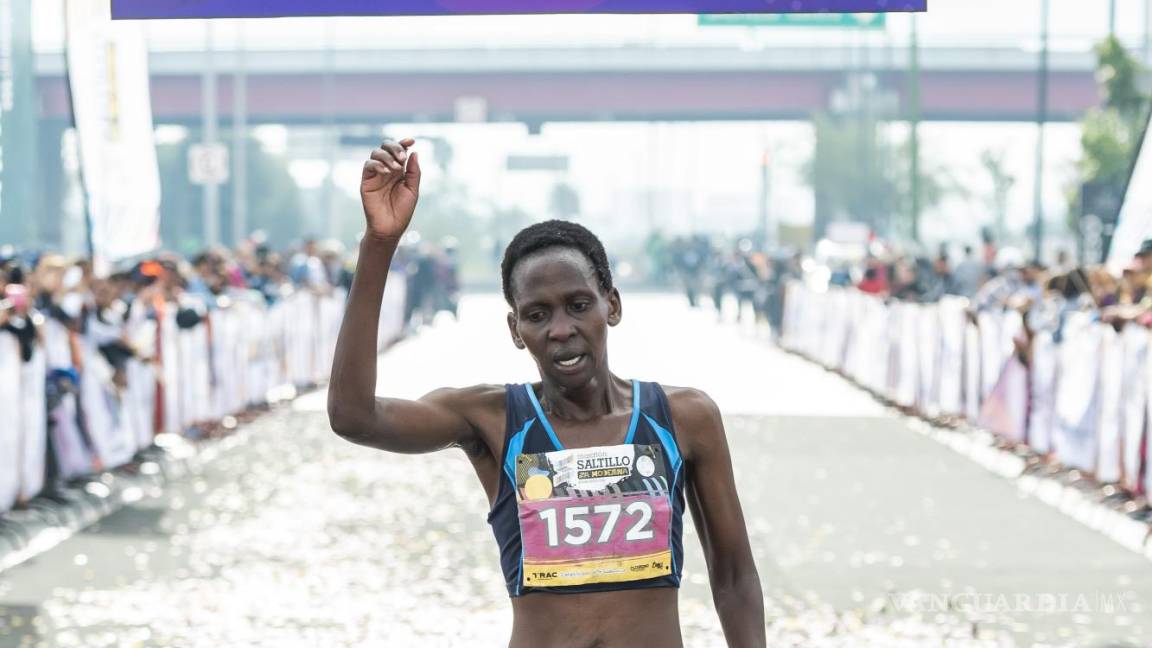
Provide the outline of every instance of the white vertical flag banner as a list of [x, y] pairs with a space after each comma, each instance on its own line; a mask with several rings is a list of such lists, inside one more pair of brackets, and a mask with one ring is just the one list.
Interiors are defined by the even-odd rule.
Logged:
[[153, 130], [146, 46], [141, 24], [129, 22], [112, 22], [108, 0], [66, 0], [68, 78], [80, 150], [81, 171], [86, 197], [93, 261], [97, 272], [103, 274], [111, 262], [149, 252], [159, 246], [160, 182]]

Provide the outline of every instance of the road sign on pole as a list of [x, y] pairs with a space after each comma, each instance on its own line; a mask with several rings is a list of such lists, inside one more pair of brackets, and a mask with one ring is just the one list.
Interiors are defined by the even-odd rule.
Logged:
[[229, 152], [226, 146], [220, 143], [212, 143], [210, 144], [194, 144], [189, 147], [188, 156], [188, 172], [190, 182], [197, 185], [218, 185], [226, 183], [229, 178]]
[[795, 14], [702, 14], [698, 16], [698, 26], [779, 27], [803, 27], [880, 30], [886, 28], [886, 14], [880, 13], [799, 13]]

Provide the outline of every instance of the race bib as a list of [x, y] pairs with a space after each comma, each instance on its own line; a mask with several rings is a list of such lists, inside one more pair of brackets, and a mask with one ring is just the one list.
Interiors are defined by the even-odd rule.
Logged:
[[670, 528], [672, 514], [668, 482], [660, 446], [632, 444], [517, 455], [516, 478], [519, 518], [523, 548], [523, 586], [552, 587], [643, 580], [672, 574]]

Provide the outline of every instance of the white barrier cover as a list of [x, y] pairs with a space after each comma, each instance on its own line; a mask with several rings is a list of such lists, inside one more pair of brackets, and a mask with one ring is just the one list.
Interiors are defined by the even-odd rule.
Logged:
[[69, 334], [65, 327], [55, 319], [47, 318], [40, 330], [45, 350], [48, 369], [60, 369], [72, 367], [72, 354], [69, 342]]
[[1124, 392], [1121, 416], [1122, 432], [1123, 478], [1122, 482], [1125, 487], [1134, 491], [1139, 488], [1139, 477], [1142, 464], [1141, 445], [1146, 429], [1146, 411], [1148, 396], [1147, 366], [1148, 362], [1150, 333], [1148, 329], [1130, 323], [1124, 330], [1122, 336], [1124, 348], [1123, 355], [1124, 362], [1122, 384]]
[[839, 369], [844, 365], [844, 353], [850, 324], [848, 319], [849, 305], [846, 293], [840, 289], [833, 289], [827, 295], [827, 316], [823, 323], [827, 330], [822, 347], [822, 361], [827, 366]]
[[[16, 500], [20, 491], [20, 443], [21, 425], [0, 425], [0, 513], [9, 510]], [[20, 401], [21, 360], [18, 340], [12, 335], [4, 331], [0, 336], [0, 387], [0, 412], [21, 412]]]
[[44, 484], [47, 443], [47, 428], [45, 394], [46, 357], [42, 349], [36, 349], [30, 361], [23, 364], [20, 386], [21, 411], [19, 416], [22, 432], [21, 499], [29, 500], [42, 490]]
[[968, 321], [965, 326], [964, 349], [964, 414], [970, 420], [975, 420], [979, 415], [979, 411], [982, 398], [981, 351], [982, 346], [980, 329], [977, 325]]
[[[783, 305], [781, 318], [780, 343], [785, 347], [794, 349], [796, 345], [794, 338], [796, 332], [793, 295], [797, 292], [791, 281], [783, 286]], [[384, 316], [384, 310], [382, 307], [381, 315], [379, 343], [383, 346]], [[385, 299], [387, 299], [387, 292], [391, 285], [398, 282], [391, 281], [386, 283], [385, 290]]]
[[[0, 514], [22, 499], [32, 499], [43, 489], [49, 437], [61, 478], [70, 479], [121, 466], [154, 440], [157, 408], [163, 409], [162, 430], [180, 433], [192, 425], [244, 410], [247, 405], [265, 402], [271, 387], [315, 382], [327, 378], [343, 313], [345, 293], [339, 289], [328, 296], [300, 292], [269, 309], [262, 298], [242, 295], [227, 308], [211, 311], [208, 321], [186, 330], [176, 327], [177, 304], [168, 304], [159, 323], [148, 319], [144, 310], [133, 311], [123, 333], [142, 357], [127, 360], [125, 388], [113, 382], [114, 371], [91, 339], [77, 338], [83, 364], [79, 385], [71, 386], [65, 377], [52, 379], [66, 390], [58, 394], [52, 412], [47, 411], [47, 379], [52, 370], [73, 370], [73, 336], [57, 321], [48, 319], [40, 329], [44, 342], [27, 364], [21, 361], [18, 342], [8, 333], [0, 333], [0, 386], [0, 412], [10, 413], [10, 425], [0, 426]], [[385, 295], [380, 324], [381, 347], [402, 334], [404, 282], [393, 282]]]
[[[1064, 339], [1060, 351], [1060, 364], [1063, 369], [1059, 375], [1056, 400], [1056, 423], [1054, 430], [1053, 446], [1059, 460], [1065, 465], [1089, 471], [1094, 470], [1097, 446], [1096, 438], [1100, 401], [1098, 371], [1091, 370], [1087, 363], [1100, 357], [1100, 329], [1092, 323], [1091, 316], [1085, 313], [1074, 313], [1069, 315], [1064, 328]], [[1069, 370], [1069, 368], [1082, 368], [1086, 370]]]
[[327, 379], [331, 373], [337, 339], [342, 318], [346, 294], [342, 289], [335, 291], [321, 302], [320, 309], [320, 334], [318, 338], [320, 345], [320, 350], [317, 379]]
[[130, 430], [123, 425], [124, 415], [121, 401], [112, 382], [113, 369], [99, 352], [91, 344], [85, 344], [84, 368], [81, 377], [81, 401], [89, 435], [96, 455], [105, 469], [112, 469], [130, 461], [135, 451], [135, 440]]
[[1010, 348], [1005, 349], [1003, 330], [1005, 316], [1002, 312], [982, 311], [977, 315], [981, 344], [981, 394], [982, 400], [987, 398], [999, 380], [1001, 372], [1010, 352]]
[[848, 317], [849, 323], [845, 345], [845, 359], [843, 369], [847, 375], [860, 382], [864, 364], [862, 351], [865, 347], [865, 339], [863, 335], [866, 325], [867, 307], [862, 294], [856, 291], [846, 291], [848, 299]]
[[163, 431], [173, 433], [182, 431], [182, 423], [180, 379], [182, 375], [179, 340], [179, 330], [175, 321], [175, 306], [170, 304], [166, 309], [160, 323], [161, 333], [161, 350], [162, 354], [161, 369], [163, 389]]
[[200, 373], [198, 366], [203, 353], [196, 343], [196, 337], [192, 329], [177, 329], [176, 337], [178, 362], [176, 364], [179, 373], [174, 383], [178, 397], [180, 417], [173, 430], [177, 432], [182, 431], [198, 420], [201, 404], [197, 402], [199, 389], [195, 385], [197, 378]]
[[123, 396], [126, 400], [127, 424], [135, 441], [135, 445], [138, 450], [151, 446], [155, 433], [155, 420], [157, 389], [156, 361], [158, 326], [156, 320], [148, 318], [148, 310], [142, 303], [130, 310], [124, 333], [139, 356], [128, 360], [126, 368], [127, 378], [127, 388]]
[[79, 406], [76, 394], [65, 394], [58, 406], [49, 413], [50, 434], [59, 468], [61, 477], [69, 479], [89, 474], [95, 469], [96, 464], [78, 426]]
[[1121, 476], [1121, 438], [1120, 415], [1123, 394], [1121, 381], [1123, 368], [1123, 341], [1111, 325], [1098, 325], [1101, 349], [1098, 369], [1100, 374], [1100, 415], [1097, 432], [1098, 444], [1098, 464], [1096, 468], [1096, 478], [1105, 483], [1114, 483], [1119, 481]]
[[[1145, 495], [1152, 494], [1152, 357], [1148, 357], [1145, 363], [1145, 382], [1147, 389], [1146, 408], [1145, 412], [1146, 416], [1145, 438], [1144, 445], [1145, 451], [1143, 459], [1146, 468], [1143, 472], [1145, 481], [1143, 491]], [[1152, 354], [1152, 342], [1151, 340], [1149, 353]]]
[[941, 413], [948, 415], [960, 415], [963, 410], [963, 398], [965, 318], [967, 300], [959, 297], [945, 297], [940, 302], [938, 308], [940, 337], [938, 391], [938, 402]]
[[1023, 443], [1026, 439], [1027, 424], [1028, 382], [1028, 370], [1014, 354], [1003, 366], [996, 384], [991, 392], [982, 404], [978, 424], [982, 427], [1016, 443]]
[[242, 394], [241, 373], [236, 356], [238, 344], [241, 340], [240, 332], [236, 326], [237, 318], [232, 307], [210, 311], [209, 317], [211, 321], [212, 387], [212, 403], [211, 418], [218, 420], [227, 414], [240, 410], [243, 404], [241, 398]]
[[917, 401], [918, 406], [924, 413], [933, 416], [939, 413], [939, 380], [941, 355], [940, 308], [935, 304], [927, 304], [919, 307], [919, 317], [917, 321], [917, 338], [919, 379]]
[[268, 388], [291, 383], [288, 372], [288, 342], [286, 328], [286, 321], [287, 306], [282, 302], [277, 302], [268, 309], [264, 330], [271, 347], [269, 382]]
[[1058, 370], [1059, 350], [1050, 331], [1038, 331], [1033, 338], [1032, 355], [1032, 406], [1029, 424], [1029, 445], [1040, 454], [1048, 453], [1051, 449], [1052, 428], [1055, 424], [1055, 407]]
[[195, 357], [195, 375], [193, 384], [196, 404], [197, 422], [217, 419], [213, 396], [213, 386], [215, 378], [213, 373], [210, 338], [211, 334], [210, 327], [207, 323], [190, 329], [194, 339]]
[[248, 380], [246, 404], [258, 404], [266, 402], [268, 393], [273, 385], [273, 374], [275, 367], [274, 353], [275, 347], [274, 341], [268, 331], [270, 321], [267, 310], [252, 306], [244, 311], [243, 317], [244, 323], [243, 328], [247, 333], [245, 344], [246, 369]]
[[918, 324], [921, 306], [909, 303], [899, 303], [892, 306], [899, 314], [897, 332], [898, 337], [893, 340], [894, 350], [898, 358], [896, 369], [894, 401], [903, 406], [910, 407], [916, 404], [917, 389], [919, 384], [918, 376], [919, 354], [922, 350], [917, 345]]
[[891, 343], [889, 337], [889, 326], [892, 319], [891, 312], [881, 299], [870, 295], [865, 298], [868, 306], [867, 331], [863, 343], [868, 351], [866, 361], [866, 371], [864, 384], [873, 391], [879, 393], [887, 393], [889, 370], [891, 362]]
[[284, 330], [286, 343], [288, 382], [296, 386], [301, 386], [308, 382], [311, 360], [310, 340], [312, 317], [310, 306], [310, 296], [297, 292], [283, 303], [288, 324]]
[[128, 424], [135, 441], [135, 446], [138, 450], [149, 447], [152, 443], [155, 435], [154, 424], [154, 412], [156, 401], [156, 371], [151, 364], [132, 359], [127, 362], [128, 386], [124, 396], [130, 405], [126, 408], [130, 418]]
[[[68, 479], [91, 473], [95, 465], [93, 457], [79, 426], [79, 402], [76, 393], [65, 393], [54, 409], [47, 414], [50, 434], [61, 477]], [[58, 369], [72, 369], [72, 355], [69, 332], [63, 325], [54, 319], [48, 318], [41, 329], [49, 372]]]

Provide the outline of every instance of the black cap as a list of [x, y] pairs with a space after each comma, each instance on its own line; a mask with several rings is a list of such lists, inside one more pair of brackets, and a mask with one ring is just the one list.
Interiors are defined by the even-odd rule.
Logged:
[[1152, 255], [1152, 239], [1145, 239], [1142, 243], [1139, 249], [1134, 256], [1140, 257]]

